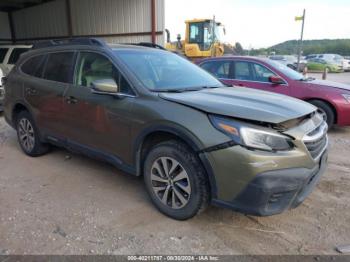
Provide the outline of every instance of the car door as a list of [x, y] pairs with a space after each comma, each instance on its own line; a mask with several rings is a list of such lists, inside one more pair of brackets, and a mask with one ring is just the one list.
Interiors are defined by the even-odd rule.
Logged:
[[[130, 120], [130, 110], [135, 95], [126, 79], [106, 55], [94, 52], [81, 52], [78, 57], [75, 70], [74, 84], [70, 85], [64, 99], [66, 116], [64, 123], [67, 129], [67, 136], [68, 140], [72, 145], [87, 149], [96, 153], [114, 155], [119, 158], [128, 153], [130, 149], [128, 143], [130, 136], [131, 127]], [[103, 79], [114, 80], [118, 85], [121, 91], [120, 95], [98, 94], [94, 93], [92, 89], [92, 83], [96, 80], [101, 80]]]
[[239, 86], [243, 86], [256, 89], [289, 95], [290, 93], [289, 87], [287, 81], [283, 80], [283, 83], [279, 84], [273, 83], [270, 81], [270, 77], [279, 77], [279, 75], [268, 68], [264, 65], [256, 62], [244, 61], [235, 61], [233, 67], [233, 74], [232, 78], [234, 79], [233, 83]]
[[[25, 62], [21, 67], [22, 72], [24, 72], [24, 96], [26, 100], [30, 105], [37, 124], [43, 134], [53, 136], [64, 136], [65, 130], [63, 123], [64, 116], [65, 114], [63, 106], [63, 95], [68, 87], [68, 83], [72, 83], [73, 73], [73, 68], [75, 56], [75, 52], [67, 52], [63, 52], [51, 53], [45, 56], [40, 56], [34, 57]], [[32, 72], [29, 68], [33, 65]], [[37, 66], [36, 70], [33, 69]]]

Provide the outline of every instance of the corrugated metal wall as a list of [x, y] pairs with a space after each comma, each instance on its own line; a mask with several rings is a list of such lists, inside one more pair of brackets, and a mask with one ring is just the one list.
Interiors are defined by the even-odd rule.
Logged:
[[[139, 42], [144, 41], [151, 42], [151, 0], [70, 0], [70, 7], [72, 26], [72, 35], [75, 36], [99, 35], [109, 42], [118, 43]], [[57, 0], [48, 3], [14, 12], [13, 17], [16, 36], [19, 39], [50, 37], [63, 37], [68, 36], [69, 27], [67, 16], [67, 8], [65, 0]], [[164, 0], [156, 0], [156, 31], [160, 32], [164, 32]], [[158, 44], [164, 44], [164, 39], [163, 35], [157, 35], [156, 40]], [[136, 34], [141, 32], [141, 36]], [[120, 36], [116, 34], [125, 34]], [[133, 35], [126, 35], [131, 33]]]
[[16, 34], [16, 38], [20, 39], [27, 38], [35, 38], [51, 36], [63, 36], [68, 34], [67, 29], [67, 19], [66, 12], [65, 1], [60, 0], [58, 1], [48, 2], [48, 3], [25, 9], [14, 12], [13, 15], [14, 26]]
[[[139, 33], [151, 33], [151, 0], [145, 0], [75, 0], [71, 2], [71, 7], [73, 31], [74, 35], [116, 34]], [[151, 42], [151, 35], [140, 35], [138, 36], [116, 36], [104, 37], [108, 42], [121, 43], [146, 41]], [[164, 0], [156, 0], [156, 14], [157, 20], [156, 31], [164, 31]], [[156, 42], [163, 44], [164, 40], [161, 36]]]
[[0, 12], [0, 39], [10, 39], [11, 37], [10, 25], [9, 24], [8, 13], [4, 12]]

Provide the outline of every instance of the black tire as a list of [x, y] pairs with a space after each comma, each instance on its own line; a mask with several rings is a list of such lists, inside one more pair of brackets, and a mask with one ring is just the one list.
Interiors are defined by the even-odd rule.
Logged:
[[[35, 122], [32, 117], [30, 113], [26, 111], [21, 111], [16, 117], [16, 126], [18, 141], [21, 148], [26, 155], [33, 157], [37, 157], [42, 155], [48, 152], [49, 148], [50, 147], [46, 144], [42, 143], [41, 140], [38, 129], [37, 128]], [[25, 139], [24, 140], [25, 135], [23, 135], [25, 132], [23, 127], [23, 123], [28, 123], [27, 128], [28, 126], [28, 130], [33, 130], [27, 132], [27, 139]], [[25, 141], [27, 140], [27, 145], [28, 143], [29, 137], [29, 133], [31, 134], [32, 140], [31, 146], [26, 146], [26, 142]]]
[[326, 121], [330, 130], [335, 123], [335, 114], [333, 110], [330, 105], [329, 105], [325, 102], [318, 100], [311, 100], [313, 101], [308, 101], [315, 106], [323, 113], [325, 117], [325, 121]]
[[[144, 179], [147, 191], [152, 201], [159, 211], [172, 218], [179, 220], [186, 220], [194, 216], [205, 209], [208, 205], [210, 197], [210, 193], [208, 179], [204, 169], [195, 153], [186, 145], [176, 140], [166, 141], [153, 147], [148, 154], [144, 163]], [[170, 172], [169, 179], [173, 176], [174, 184], [171, 180], [168, 185], [166, 182], [159, 182], [154, 180], [154, 166], [158, 162], [163, 160], [164, 158], [168, 158], [167, 161], [175, 160], [178, 164], [179, 169]], [[162, 191], [155, 192], [155, 188], [159, 188], [165, 186], [165, 185], [170, 188], [167, 195], [165, 203], [161, 201]], [[175, 181], [179, 176], [176, 172], [182, 174], [181, 168], [186, 172], [187, 178], [176, 182]], [[180, 198], [177, 197], [180, 191], [188, 202], [183, 206]], [[186, 195], [186, 192], [180, 189], [185, 185], [179, 183], [185, 183], [186, 186], [190, 188], [190, 193]], [[173, 168], [172, 162], [167, 162], [168, 170]], [[165, 193], [168, 191], [164, 190], [163, 195], [163, 200]], [[165, 166], [161, 165], [162, 169]], [[171, 201], [175, 198], [174, 202]]]

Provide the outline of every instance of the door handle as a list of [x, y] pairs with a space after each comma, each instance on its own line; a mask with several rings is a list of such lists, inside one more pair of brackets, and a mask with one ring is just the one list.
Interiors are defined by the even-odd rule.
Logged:
[[237, 85], [243, 87], [244, 85], [240, 83], [240, 84]]
[[36, 95], [37, 94], [37, 90], [33, 88], [26, 88], [26, 93], [29, 95]]
[[76, 97], [70, 96], [66, 98], [66, 102], [69, 104], [76, 104], [78, 101], [78, 99], [74, 98]]

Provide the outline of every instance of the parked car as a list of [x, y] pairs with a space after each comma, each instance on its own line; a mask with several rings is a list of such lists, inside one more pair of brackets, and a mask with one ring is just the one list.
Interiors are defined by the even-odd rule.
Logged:
[[327, 164], [327, 125], [315, 107], [300, 100], [278, 94], [241, 88], [227, 87], [211, 75], [186, 59], [167, 51], [152, 48], [123, 45], [107, 46], [104, 42], [94, 39], [77, 39], [63, 43], [55, 41], [45, 42], [23, 55], [9, 75], [5, 85], [5, 119], [17, 131], [20, 147], [28, 156], [38, 156], [47, 152], [50, 144], [61, 146], [106, 161], [131, 174], [144, 177], [146, 188], [152, 201], [159, 210], [170, 217], [181, 220], [193, 217], [210, 203], [255, 215], [270, 215], [280, 213], [287, 209], [297, 207], [308, 195], [320, 179]]
[[343, 63], [343, 67], [344, 71], [348, 72], [349, 70], [350, 72], [350, 59], [348, 58], [344, 58]]
[[298, 66], [298, 61], [297, 57], [290, 55], [272, 55], [274, 56], [269, 56], [269, 60], [270, 59], [283, 64], [294, 70], [302, 72], [306, 66], [307, 62], [305, 59], [301, 59], [299, 63], [299, 70], [297, 70]]
[[0, 45], [0, 70], [1, 68], [5, 77], [11, 70], [19, 58], [21, 54], [30, 50], [31, 46], [32, 45]]
[[308, 61], [312, 59], [316, 59], [316, 58], [324, 60], [328, 63], [333, 65], [337, 65], [340, 68], [345, 71], [349, 71], [350, 69], [350, 60], [348, 60], [341, 56], [337, 54], [314, 54], [306, 56], [306, 58]]
[[241, 86], [273, 92], [287, 95], [304, 100], [316, 106], [324, 115], [327, 122], [330, 127], [334, 124], [342, 126], [350, 126], [350, 86], [334, 82], [317, 80], [310, 78], [306, 78], [301, 74], [277, 62], [267, 59], [252, 57], [223, 57], [203, 60], [197, 63], [203, 68], [208, 71], [228, 85]]
[[319, 71], [323, 72], [326, 69], [328, 69], [328, 72], [343, 72], [343, 66], [341, 66], [337, 63], [329, 61], [319, 58], [314, 58], [309, 60], [308, 61], [307, 66], [310, 71]]
[[318, 54], [310, 54], [305, 56], [305, 60], [307, 60], [307, 61], [311, 59], [319, 57], [318, 56]]
[[350, 70], [348, 62], [344, 57], [337, 54], [321, 54], [317, 57], [326, 60], [327, 62], [332, 64], [336, 64], [344, 70]]

